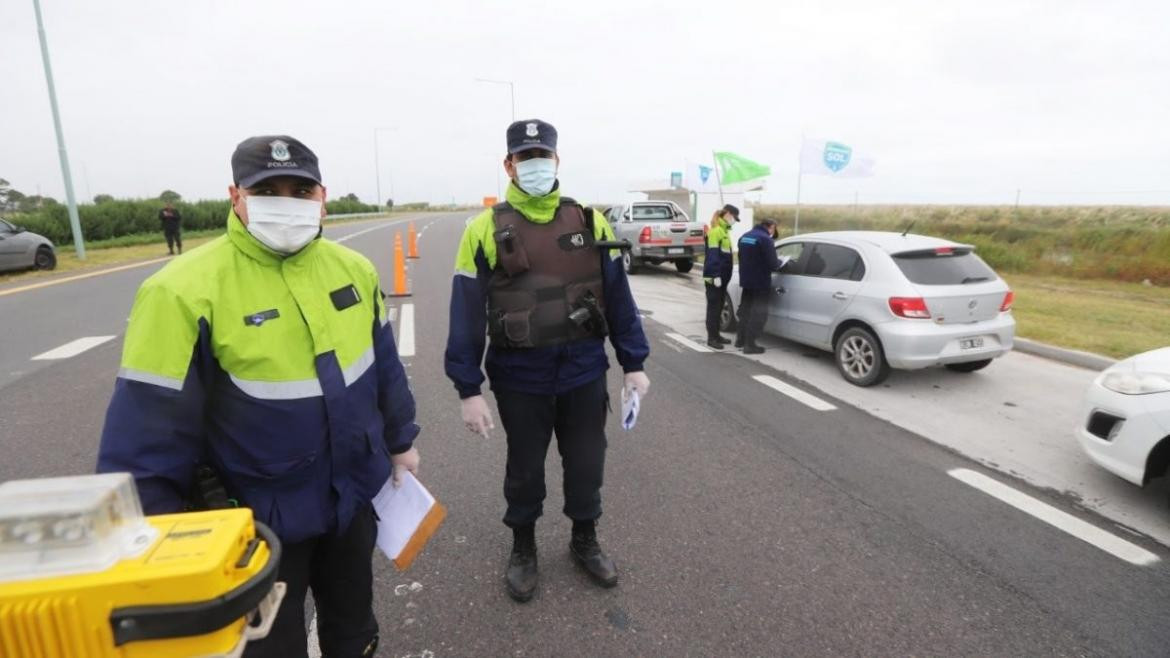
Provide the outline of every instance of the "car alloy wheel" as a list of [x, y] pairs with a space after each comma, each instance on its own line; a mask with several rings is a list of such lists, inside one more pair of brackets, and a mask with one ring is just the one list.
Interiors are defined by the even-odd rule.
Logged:
[[854, 326], [844, 331], [837, 340], [834, 353], [837, 366], [843, 377], [852, 384], [863, 387], [872, 386], [884, 381], [890, 373], [890, 367], [885, 358], [882, 347], [876, 336], [867, 328], [860, 326]]
[[35, 256], [34, 263], [35, 269], [46, 270], [50, 270], [55, 268], [56, 264], [56, 257], [52, 250], [46, 247], [40, 247]]
[[720, 315], [720, 330], [724, 332], [730, 332], [737, 330], [737, 320], [735, 316], [735, 310], [730, 295], [725, 295], [723, 304]]
[[846, 371], [853, 379], [864, 379], [874, 370], [876, 357], [872, 344], [863, 337], [854, 335], [843, 341], [841, 360]]
[[624, 251], [622, 256], [623, 260], [623, 268], [627, 274], [633, 274], [637, 272], [638, 268], [638, 264], [632, 255], [629, 251]]

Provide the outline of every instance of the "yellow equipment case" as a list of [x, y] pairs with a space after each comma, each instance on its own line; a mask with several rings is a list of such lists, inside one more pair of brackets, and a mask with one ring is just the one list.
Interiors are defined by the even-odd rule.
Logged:
[[234, 657], [242, 654], [247, 641], [267, 636], [284, 592], [284, 584], [276, 582], [280, 543], [268, 527], [254, 521], [249, 509], [227, 509], [144, 517], [129, 474], [103, 475], [8, 482], [0, 486], [0, 658], [105, 658]]

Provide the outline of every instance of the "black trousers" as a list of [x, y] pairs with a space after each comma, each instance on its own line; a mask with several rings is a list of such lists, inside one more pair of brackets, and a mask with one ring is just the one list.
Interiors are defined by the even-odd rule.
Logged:
[[720, 318], [722, 311], [725, 298], [727, 281], [721, 281], [722, 286], [716, 286], [710, 283], [705, 284], [706, 298], [706, 327], [709, 340], [719, 337], [720, 333]]
[[168, 250], [172, 252], [177, 245], [180, 254], [182, 250], [181, 232], [179, 227], [164, 227], [164, 233], [168, 246]]
[[770, 294], [769, 289], [755, 290], [746, 290], [742, 291], [741, 305], [739, 313], [739, 323], [736, 342], [745, 345], [754, 345], [763, 332], [767, 316], [767, 310]]
[[373, 509], [368, 507], [359, 511], [345, 532], [339, 535], [325, 535], [284, 547], [277, 580], [287, 583], [287, 591], [274, 624], [267, 638], [247, 645], [244, 658], [304, 658], [307, 654], [305, 607], [306, 594], [310, 589], [314, 598], [320, 647], [325, 658], [358, 658], [377, 639], [378, 629], [372, 606], [372, 556], [377, 532]]
[[499, 412], [507, 437], [507, 462], [504, 489], [507, 508], [503, 523], [514, 528], [534, 523], [541, 515], [546, 494], [544, 465], [551, 436], [555, 432], [563, 469], [564, 514], [574, 520], [595, 520], [601, 516], [601, 489], [603, 478], [605, 452], [607, 444], [604, 428], [608, 406], [605, 374], [593, 381], [561, 395], [495, 391]]

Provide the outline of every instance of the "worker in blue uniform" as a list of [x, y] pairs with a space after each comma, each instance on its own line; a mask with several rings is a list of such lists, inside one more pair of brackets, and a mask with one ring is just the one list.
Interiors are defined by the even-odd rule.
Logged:
[[650, 349], [605, 216], [562, 195], [558, 180], [557, 130], [541, 119], [515, 121], [506, 131], [507, 153], [503, 165], [510, 179], [505, 201], [473, 218], [466, 227], [458, 252], [450, 306], [450, 326], [444, 366], [461, 399], [462, 417], [469, 430], [486, 436], [493, 427], [492, 415], [481, 391], [485, 367], [508, 440], [504, 490], [507, 507], [503, 522], [513, 530], [513, 543], [505, 578], [508, 593], [517, 601], [528, 601], [536, 591], [538, 580], [535, 523], [542, 513], [545, 494], [544, 463], [551, 437], [555, 433], [564, 471], [564, 512], [572, 521], [571, 556], [599, 585], [613, 587], [619, 576], [614, 562], [601, 550], [596, 534], [606, 446], [605, 421], [610, 404], [605, 374], [609, 366], [603, 340], [608, 335], [624, 374], [624, 391], [645, 396], [650, 383], [642, 368]]
[[744, 354], [762, 354], [765, 350], [756, 341], [763, 332], [772, 290], [771, 273], [779, 271], [781, 266], [775, 248], [776, 225], [774, 220], [764, 219], [742, 236], [738, 242], [739, 264], [739, 279], [742, 295], [739, 316], [739, 327], [734, 347], [743, 348]]

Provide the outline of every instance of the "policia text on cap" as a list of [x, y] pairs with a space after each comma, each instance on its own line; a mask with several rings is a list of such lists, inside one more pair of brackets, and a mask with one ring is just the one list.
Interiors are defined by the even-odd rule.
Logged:
[[248, 646], [245, 656], [304, 656], [306, 651], [304, 605], [307, 589], [314, 591], [321, 649], [328, 656], [373, 656], [378, 631], [372, 608], [372, 553], [377, 530], [370, 501], [392, 474], [417, 470], [415, 406], [382, 301], [375, 268], [364, 256], [320, 236], [325, 194], [315, 154], [288, 135], [245, 139], [232, 156], [233, 181], [226, 235], [179, 257], [144, 282], [136, 297], [125, 339], [122, 365], [108, 410], [98, 458], [98, 471], [128, 471], [134, 475], [147, 514], [181, 511], [192, 490], [197, 464], [206, 463], [217, 471], [228, 494], [278, 534], [285, 547], [277, 578], [287, 584], [287, 595], [268, 638]]
[[[641, 370], [650, 350], [616, 249], [607, 248], [614, 234], [602, 215], [561, 195], [557, 178], [557, 132], [551, 124], [535, 119], [515, 122], [506, 130], [507, 152], [503, 165], [511, 180], [504, 202], [472, 219], [459, 246], [453, 283], [445, 367], [462, 400], [462, 417], [469, 430], [485, 435], [493, 427], [491, 413], [481, 393], [484, 361], [507, 438], [504, 523], [513, 529], [514, 543], [506, 574], [506, 586], [513, 599], [530, 600], [537, 586], [537, 563], [534, 530], [545, 496], [544, 463], [551, 436], [555, 431], [564, 469], [564, 513], [574, 521], [570, 546], [573, 557], [600, 584], [611, 587], [617, 583], [616, 565], [599, 549], [594, 527], [601, 514], [601, 489], [606, 443], [604, 428], [609, 399], [604, 376], [608, 366], [603, 340], [607, 333], [625, 374], [625, 387], [646, 394], [650, 382]], [[485, 336], [490, 337], [485, 363]]]

